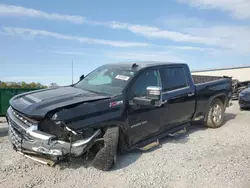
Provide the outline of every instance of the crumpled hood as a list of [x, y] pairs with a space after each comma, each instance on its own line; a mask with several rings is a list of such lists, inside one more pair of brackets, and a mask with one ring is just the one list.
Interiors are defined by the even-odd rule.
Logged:
[[10, 104], [13, 108], [22, 113], [28, 116], [33, 117], [31, 116], [43, 118], [49, 111], [53, 110], [67, 106], [89, 101], [101, 100], [102, 99], [111, 98], [106, 96], [105, 96], [94, 93], [88, 91], [73, 87], [69, 86], [65, 87], [61, 87], [53, 89], [46, 89], [38, 90], [20, 94], [15, 96], [10, 100]]

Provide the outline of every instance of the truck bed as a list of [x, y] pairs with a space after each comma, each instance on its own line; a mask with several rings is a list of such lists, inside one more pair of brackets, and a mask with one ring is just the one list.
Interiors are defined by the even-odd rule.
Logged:
[[213, 76], [199, 75], [192, 75], [193, 80], [194, 84], [199, 84], [213, 81], [218, 80], [220, 80], [228, 77], [225, 76], [220, 76], [222, 77], [217, 76]]

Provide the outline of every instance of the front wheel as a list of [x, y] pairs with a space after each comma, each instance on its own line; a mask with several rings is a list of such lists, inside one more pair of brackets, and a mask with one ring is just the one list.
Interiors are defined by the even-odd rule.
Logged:
[[108, 128], [105, 133], [103, 139], [104, 137], [104, 147], [99, 150], [95, 157], [93, 161], [93, 166], [98, 169], [100, 170], [107, 171], [112, 167], [115, 162], [117, 154], [117, 150], [119, 134], [119, 128], [117, 127], [110, 127], [112, 128]]
[[217, 128], [223, 125], [224, 121], [224, 115], [225, 111], [223, 102], [219, 99], [214, 99], [211, 104], [209, 110], [206, 122], [206, 126], [210, 128]]

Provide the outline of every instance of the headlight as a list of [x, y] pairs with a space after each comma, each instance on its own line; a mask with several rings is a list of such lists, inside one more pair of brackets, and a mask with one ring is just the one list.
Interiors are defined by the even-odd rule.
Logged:
[[64, 127], [65, 127], [63, 123], [63, 122], [51, 120], [52, 119], [45, 119], [40, 122], [39, 121], [38, 128], [39, 130], [47, 133], [50, 134], [57, 136], [59, 138], [63, 138], [65, 134]]

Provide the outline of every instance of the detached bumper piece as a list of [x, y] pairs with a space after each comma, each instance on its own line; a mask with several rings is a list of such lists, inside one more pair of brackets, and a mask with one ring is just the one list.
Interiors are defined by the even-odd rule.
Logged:
[[23, 153], [27, 153], [27, 151], [45, 155], [49, 155], [54, 157], [58, 157], [63, 156], [69, 154], [75, 156], [79, 156], [86, 152], [90, 148], [88, 147], [94, 143], [95, 138], [101, 134], [101, 130], [97, 130], [94, 134], [87, 138], [71, 143], [60, 140], [58, 140], [56, 136], [52, 135], [42, 132], [37, 129], [37, 125], [30, 122], [23, 116], [14, 110], [10, 107], [7, 112], [7, 117], [9, 125], [9, 138], [15, 149]]
[[43, 157], [37, 156], [33, 154], [28, 151], [24, 151], [22, 152], [18, 151], [18, 153], [32, 160], [43, 164], [46, 165], [53, 167], [55, 166], [58, 161], [57, 160], [47, 159]]

